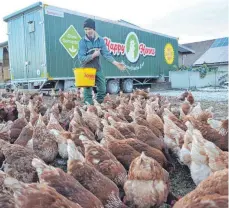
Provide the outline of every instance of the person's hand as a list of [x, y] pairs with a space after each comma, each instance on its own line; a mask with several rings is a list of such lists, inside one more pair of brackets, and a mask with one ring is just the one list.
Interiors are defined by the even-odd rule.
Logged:
[[118, 62], [115, 63], [115, 64], [119, 69], [119, 70], [123, 71], [127, 69], [126, 68], [125, 64]]
[[100, 49], [99, 49], [95, 50], [95, 51], [92, 55], [93, 60], [95, 57], [99, 57], [100, 55]]

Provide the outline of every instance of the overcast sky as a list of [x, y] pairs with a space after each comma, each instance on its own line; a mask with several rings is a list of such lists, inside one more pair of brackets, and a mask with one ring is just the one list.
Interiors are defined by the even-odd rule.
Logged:
[[[144, 28], [169, 35], [179, 38], [179, 43], [185, 43], [224, 37], [228, 36], [228, 0], [147, 0], [115, 0], [111, 1], [107, 0], [83, 0], [79, 1], [75, 0], [47, 0], [43, 3], [76, 11], [115, 20], [123, 19]], [[6, 0], [1, 3], [0, 12], [0, 42], [7, 40], [7, 24], [3, 21], [3, 17], [36, 2], [35, 0], [22, 0], [18, 1]]]

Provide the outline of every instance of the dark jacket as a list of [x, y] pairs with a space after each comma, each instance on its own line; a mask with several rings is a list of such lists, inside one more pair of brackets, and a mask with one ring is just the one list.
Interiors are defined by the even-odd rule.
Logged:
[[107, 48], [105, 42], [103, 38], [101, 37], [96, 33], [95, 39], [93, 40], [89, 40], [86, 36], [80, 40], [79, 45], [78, 59], [79, 59], [81, 67], [90, 67], [95, 68], [98, 70], [102, 69], [101, 68], [100, 57], [95, 57], [97, 58], [92, 59], [92, 55], [93, 53], [96, 49], [100, 49], [100, 52], [103, 57], [108, 61], [112, 63], [115, 60], [110, 53]]

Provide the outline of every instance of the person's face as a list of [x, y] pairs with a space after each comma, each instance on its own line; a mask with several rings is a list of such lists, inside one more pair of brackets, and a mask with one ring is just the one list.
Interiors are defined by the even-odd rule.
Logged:
[[95, 30], [94, 30], [91, 28], [89, 28], [85, 27], [84, 30], [86, 35], [91, 38], [94, 38], [95, 34]]

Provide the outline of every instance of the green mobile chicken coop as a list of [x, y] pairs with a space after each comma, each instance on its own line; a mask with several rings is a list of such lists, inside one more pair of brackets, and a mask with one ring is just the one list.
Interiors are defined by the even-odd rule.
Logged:
[[13, 83], [27, 84], [31, 88], [43, 88], [49, 84], [53, 87], [65, 89], [74, 86], [74, 81], [73, 68], [79, 67], [79, 62], [77, 57], [79, 40], [84, 36], [83, 23], [85, 19], [89, 17], [94, 19], [96, 23], [96, 29], [99, 35], [103, 37], [109, 50], [117, 61], [123, 61], [126, 65], [128, 70], [124, 72], [120, 72], [116, 67], [106, 61], [102, 57], [102, 67], [107, 80], [107, 88], [110, 93], [116, 93], [120, 87], [126, 92], [131, 91], [134, 83], [148, 83], [160, 77], [167, 77], [171, 68], [178, 63], [178, 42], [176, 38], [146, 30], [124, 21], [113, 21], [92, 16], [52, 6], [39, 2], [5, 17], [4, 20], [8, 25], [8, 34], [9, 54], [11, 77]]

